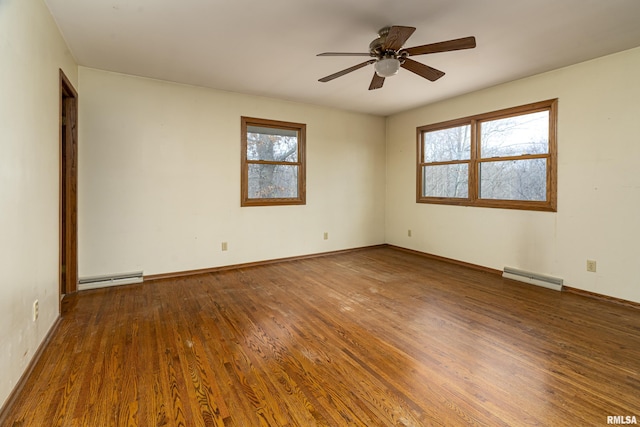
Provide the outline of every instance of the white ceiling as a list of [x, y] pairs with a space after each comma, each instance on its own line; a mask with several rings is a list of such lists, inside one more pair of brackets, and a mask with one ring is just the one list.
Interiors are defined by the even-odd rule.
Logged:
[[[45, 0], [79, 65], [129, 74], [243, 93], [272, 97], [380, 115], [388, 115], [450, 97], [635, 47], [640, 46], [640, 0], [254, 0]], [[373, 72], [372, 65], [327, 83], [320, 83], [317, 79], [367, 60], [361, 57], [315, 57], [319, 53], [329, 51], [365, 52], [379, 29], [388, 25], [412, 26], [417, 28], [405, 47], [470, 36], [477, 37], [476, 49], [418, 56], [414, 59], [446, 72], [440, 80], [432, 83], [402, 68], [397, 76], [386, 79], [383, 89], [368, 91]]]

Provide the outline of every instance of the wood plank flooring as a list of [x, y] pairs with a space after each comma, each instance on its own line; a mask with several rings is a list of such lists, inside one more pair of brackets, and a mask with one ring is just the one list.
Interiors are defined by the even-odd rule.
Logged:
[[81, 292], [66, 300], [63, 320], [6, 419], [9, 426], [455, 426], [607, 426], [607, 416], [635, 416], [640, 423], [640, 310], [570, 294], [544, 289], [384, 247], [321, 257], [121, 287]]

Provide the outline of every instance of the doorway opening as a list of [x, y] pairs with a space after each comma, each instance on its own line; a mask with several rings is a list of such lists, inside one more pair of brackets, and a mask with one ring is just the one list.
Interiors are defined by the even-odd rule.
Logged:
[[78, 140], [77, 125], [78, 111], [77, 92], [61, 69], [60, 72], [60, 119], [59, 124], [60, 140], [60, 216], [59, 309], [62, 314], [62, 301], [65, 295], [73, 293], [77, 291], [78, 272], [77, 249], [77, 185], [78, 163], [77, 152]]

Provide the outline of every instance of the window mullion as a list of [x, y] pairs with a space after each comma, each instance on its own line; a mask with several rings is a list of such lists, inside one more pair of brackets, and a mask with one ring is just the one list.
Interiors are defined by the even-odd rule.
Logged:
[[532, 154], [513, 156], [505, 156], [499, 157], [501, 156], [483, 158], [479, 158], [478, 161], [479, 163], [486, 162], [492, 162], [520, 160], [539, 159], [545, 159], [551, 157], [547, 152], [542, 154]]
[[278, 165], [287, 166], [297, 166], [301, 165], [301, 162], [292, 162], [278, 161], [256, 160], [248, 160], [246, 161], [248, 164], [269, 165], [273, 165], [280, 166]]
[[449, 165], [454, 164], [468, 164], [470, 160], [464, 159], [466, 160], [454, 160], [448, 161], [432, 162], [428, 162], [420, 163], [419, 165], [420, 167], [431, 166]]

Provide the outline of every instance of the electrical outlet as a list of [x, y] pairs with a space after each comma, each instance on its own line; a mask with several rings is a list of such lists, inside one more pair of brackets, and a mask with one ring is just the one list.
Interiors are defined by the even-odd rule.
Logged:
[[228, 249], [228, 243], [226, 242], [222, 242], [221, 246], [221, 250], [223, 251], [227, 251]]
[[329, 233], [328, 232], [324, 232], [324, 237], [323, 235], [324, 240], [328, 240], [329, 236]]
[[39, 315], [39, 304], [38, 300], [35, 300], [33, 304], [33, 314], [32, 312], [34, 322], [38, 319]]
[[407, 233], [408, 237], [411, 237], [412, 235], [412, 231], [410, 228]]
[[589, 272], [596, 272], [596, 261], [594, 260], [587, 260], [586, 263], [586, 270]]

